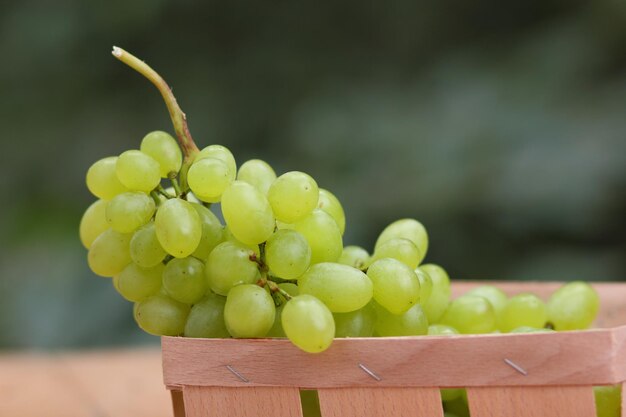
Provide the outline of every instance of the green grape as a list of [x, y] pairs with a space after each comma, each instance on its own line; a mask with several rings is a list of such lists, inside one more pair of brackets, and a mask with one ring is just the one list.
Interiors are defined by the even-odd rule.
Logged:
[[86, 176], [86, 183], [90, 192], [97, 197], [104, 200], [110, 200], [115, 196], [128, 190], [119, 180], [116, 175], [116, 164], [119, 157], [106, 157], [95, 162], [88, 170]]
[[258, 270], [257, 264], [250, 260], [250, 256], [255, 253], [249, 247], [242, 244], [230, 241], [226, 241], [216, 246], [210, 254], [207, 261], [205, 269], [205, 274], [208, 284], [212, 291], [219, 295], [226, 296], [234, 286], [242, 284], [251, 284], [256, 282]]
[[284, 279], [296, 279], [306, 271], [309, 266], [311, 258], [311, 249], [306, 239], [301, 234], [294, 230], [283, 229], [285, 230], [277, 230], [267, 241], [265, 249], [266, 262], [272, 274]]
[[256, 285], [250, 284], [244, 284], [233, 287], [228, 294], [224, 310], [224, 317], [226, 326], [229, 332], [233, 337], [240, 338], [255, 338], [264, 337], [273, 325], [275, 317], [275, 306], [272, 298], [266, 290]]
[[470, 413], [467, 401], [464, 394], [466, 390], [462, 390], [462, 395], [450, 401], [443, 403], [445, 413], [443, 417], [470, 417]]
[[508, 301], [508, 298], [504, 292], [496, 287], [492, 285], [483, 285], [473, 289], [466, 294], [481, 296], [487, 299], [491, 304], [493, 308], [496, 315], [496, 324], [498, 329], [502, 330], [502, 325], [501, 320], [503, 311]]
[[104, 200], [97, 200], [89, 206], [83, 215], [80, 222], [79, 231], [80, 240], [86, 249], [89, 249], [94, 240], [102, 233], [110, 227], [106, 219], [106, 209], [108, 202]]
[[303, 417], [322, 417], [321, 414], [319, 401], [318, 392], [314, 390], [300, 390], [300, 395], [302, 407]]
[[163, 271], [163, 288], [169, 296], [178, 301], [188, 304], [193, 304], [201, 299], [206, 292], [207, 288], [204, 272], [204, 264], [198, 259], [191, 257], [170, 260]]
[[117, 177], [122, 184], [129, 189], [135, 191], [140, 191], [148, 193], [157, 187], [160, 183], [161, 179], [159, 163], [154, 159], [138, 150], [130, 150], [122, 153], [117, 160], [115, 170]]
[[509, 333], [526, 333], [545, 332], [554, 332], [554, 330], [546, 328], [539, 328], [527, 326], [521, 326], [516, 328], [509, 331]]
[[224, 309], [226, 301], [225, 297], [209, 292], [206, 296], [192, 307], [185, 325], [184, 332], [184, 337], [205, 338], [226, 338], [230, 337], [224, 321]]
[[420, 301], [419, 301], [422, 306], [427, 302], [432, 292], [433, 288], [433, 282], [429, 274], [417, 267], [414, 271], [420, 283]]
[[276, 307], [276, 312], [274, 322], [272, 326], [268, 332], [267, 331], [266, 337], [275, 338], [282, 338], [286, 337], [284, 330], [282, 326], [282, 311], [284, 307], [284, 304], [280, 304], [282, 305]]
[[319, 188], [319, 199], [317, 204], [317, 208], [321, 209], [328, 213], [335, 220], [339, 227], [341, 234], [343, 235], [345, 231], [346, 221], [344, 209], [339, 201], [336, 196], [329, 191], [325, 189]]
[[430, 295], [422, 305], [430, 323], [437, 323], [440, 319], [450, 303], [450, 281], [448, 275], [443, 268], [434, 264], [426, 264], [419, 267], [418, 269], [428, 274], [432, 282], [432, 290]]
[[346, 265], [334, 263], [321, 263], [311, 266], [298, 280], [298, 285], [300, 288], [300, 293], [312, 295], [321, 301], [329, 308], [331, 312], [340, 313], [344, 313], [357, 310], [363, 307], [372, 299], [373, 289], [372, 281], [366, 274], [359, 270]]
[[211, 252], [217, 245], [223, 241], [223, 226], [217, 217], [206, 207], [197, 203], [191, 203], [192, 206], [198, 214], [202, 225], [202, 233], [199, 245], [193, 253], [193, 256], [202, 260], [206, 260]]
[[115, 277], [115, 285], [118, 292], [127, 300], [133, 302], [139, 302], [157, 293], [161, 289], [162, 277], [163, 271], [165, 267], [162, 263], [150, 268], [143, 268], [131, 262], [122, 270], [120, 274]]
[[235, 180], [237, 169], [235, 158], [228, 148], [221, 145], [211, 145], [202, 149], [195, 157], [194, 164], [199, 161], [206, 158], [214, 158], [222, 161], [227, 164], [229, 175], [231, 182]]
[[413, 270], [398, 260], [390, 258], [385, 258], [376, 261], [370, 265], [367, 272], [367, 276], [372, 280], [374, 286], [373, 297], [376, 302], [393, 314], [403, 314], [419, 301], [420, 291], [420, 285], [419, 280]]
[[495, 314], [492, 306], [485, 298], [472, 295], [464, 295], [451, 302], [441, 319], [442, 324], [448, 325], [453, 327], [463, 334], [472, 334], [491, 333], [496, 329], [495, 318]]
[[368, 252], [364, 249], [358, 246], [347, 246], [343, 248], [342, 253], [336, 263], [338, 263], [350, 266], [362, 270], [370, 263], [370, 256]]
[[419, 267], [422, 271], [428, 274], [433, 282], [433, 286], [439, 288], [444, 288], [448, 290], [450, 289], [450, 279], [447, 273], [441, 266], [434, 264], [424, 264]]
[[620, 417], [621, 413], [620, 409], [621, 407], [621, 385], [608, 386], [597, 386], [593, 388], [596, 408], [597, 413], [597, 417]]
[[257, 159], [253, 159], [245, 162], [240, 166], [237, 175], [237, 180], [246, 182], [252, 185], [265, 195], [267, 194], [271, 185], [277, 177], [271, 166], [264, 161]]
[[187, 175], [188, 184], [194, 194], [201, 200], [209, 202], [218, 202], [225, 190], [233, 181], [232, 176], [226, 163], [221, 160], [214, 158], [204, 158], [195, 162], [190, 168]]
[[428, 327], [428, 331], [427, 334], [430, 335], [455, 335], [459, 334], [458, 330], [457, 330], [453, 327], [445, 325], [439, 324], [433, 324]]
[[139, 327], [146, 332], [153, 335], [162, 336], [174, 336], [181, 335], [184, 331], [185, 325], [190, 309], [188, 305], [179, 302], [163, 294], [156, 294], [138, 303], [134, 315]]
[[273, 182], [269, 189], [267, 196], [275, 217], [279, 220], [286, 223], [293, 223], [303, 219], [310, 214], [313, 209], [317, 206], [319, 199], [319, 190], [317, 184], [314, 179], [307, 174], [297, 171], [291, 171], [280, 176]]
[[521, 326], [526, 326], [540, 328], [545, 325], [547, 318], [546, 307], [542, 300], [532, 294], [527, 293], [523, 294], [519, 294], [510, 298], [501, 313], [499, 330], [506, 332]]
[[392, 258], [398, 260], [408, 266], [412, 269], [416, 269], [422, 257], [416, 245], [410, 240], [402, 238], [393, 238], [379, 245], [375, 250], [370, 262], [374, 262], [379, 259], [388, 258]]
[[412, 219], [402, 219], [394, 222], [387, 226], [379, 236], [376, 243], [374, 253], [380, 245], [392, 239], [399, 238], [404, 238], [412, 241], [416, 245], [419, 250], [421, 258], [418, 263], [419, 264], [427, 253], [428, 245], [428, 235], [423, 225], [419, 221]]
[[239, 181], [234, 181], [224, 192], [222, 196], [221, 205], [222, 213], [230, 231], [237, 239], [243, 243], [251, 245], [264, 242], [271, 236], [274, 231], [275, 225], [275, 220], [269, 203], [266, 197], [259, 191], [251, 185], [245, 182]]
[[372, 337], [374, 332], [374, 327], [376, 320], [376, 312], [373, 303], [369, 303], [361, 309], [346, 313], [333, 313], [335, 324], [335, 337]]
[[547, 303], [548, 321], [553, 324], [555, 330], [559, 331], [584, 329], [588, 328], [595, 319], [599, 308], [599, 297], [595, 290], [587, 283], [576, 281], [564, 285], [553, 294]]
[[459, 417], [458, 415], [450, 412], [445, 411], [447, 412], [444, 412], [443, 417]]
[[377, 315], [377, 319], [375, 323], [375, 333], [382, 337], [401, 336], [426, 335], [428, 331], [428, 322], [427, 318], [419, 304], [415, 304], [410, 309], [403, 313], [398, 315], [389, 312], [388, 309], [378, 306], [376, 310]]
[[161, 177], [167, 178], [170, 173], [178, 173], [182, 165], [182, 154], [177, 142], [172, 136], [165, 132], [161, 131], [154, 131], [149, 133], [141, 140], [140, 151], [156, 160], [159, 164]]
[[278, 287], [286, 292], [291, 296], [296, 296], [300, 294], [300, 289], [296, 284], [287, 282], [286, 283], [282, 283], [278, 284]]
[[441, 394], [441, 398], [443, 402], [447, 402], [452, 401], [456, 399], [461, 398], [463, 390], [464, 389], [455, 388], [451, 388], [453, 389], [442, 389], [440, 390]]
[[341, 234], [337, 223], [325, 212], [319, 209], [315, 209], [311, 214], [298, 222], [291, 224], [279, 223], [278, 229], [290, 229], [295, 230], [302, 234], [308, 242], [311, 249], [311, 264], [323, 262], [335, 262], [340, 256], [343, 249], [343, 244]]
[[176, 198], [167, 200], [158, 207], [155, 219], [155, 228], [158, 241], [166, 252], [175, 257], [180, 258], [186, 257], [193, 253], [198, 247], [202, 237], [202, 226], [200, 218], [196, 210], [191, 203], [181, 199]]
[[88, 263], [91, 270], [96, 274], [105, 277], [112, 277], [118, 274], [123, 270], [125, 266], [132, 262], [129, 250], [131, 235], [117, 232], [111, 229], [107, 229], [95, 239], [90, 248], [88, 254]]
[[130, 242], [130, 255], [133, 262], [139, 266], [146, 268], [155, 266], [161, 263], [165, 258], [167, 254], [159, 242], [157, 236], [154, 222], [150, 222], [139, 229], [134, 233]]
[[294, 297], [286, 303], [282, 313], [282, 322], [283, 328], [287, 336], [292, 343], [304, 351], [311, 353], [318, 353], [327, 349], [332, 343], [335, 333], [335, 324], [332, 314], [325, 304], [313, 296], [305, 294]]
[[112, 229], [122, 233], [130, 233], [147, 223], [152, 217], [156, 208], [154, 200], [143, 192], [126, 192], [117, 195], [109, 202], [106, 208], [106, 218]]

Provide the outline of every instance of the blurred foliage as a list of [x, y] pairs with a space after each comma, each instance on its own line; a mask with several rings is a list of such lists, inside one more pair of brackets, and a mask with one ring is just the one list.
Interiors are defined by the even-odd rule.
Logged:
[[157, 341], [139, 331], [132, 320], [131, 307], [115, 294], [109, 281], [90, 274], [76, 233], [80, 216], [92, 199], [83, 183], [86, 170], [93, 161], [137, 146], [145, 133], [157, 129], [171, 130], [165, 108], [155, 88], [108, 55], [112, 44], [118, 44], [145, 59], [169, 81], [190, 121], [191, 130], [200, 146], [218, 142], [231, 148], [240, 162], [253, 157], [265, 159], [279, 171], [305, 170], [343, 201], [349, 219], [345, 242], [371, 247], [381, 229], [394, 219], [411, 216], [424, 222], [433, 242], [426, 261], [440, 263], [458, 279], [622, 280], [626, 278], [626, 3], [617, 0], [508, 2], [443, 0], [380, 2], [209, 2], [154, 0], [96, 2], [26, 0], [0, 3], [0, 119], [3, 126], [0, 187], [3, 197], [0, 227], [0, 347], [61, 347]]

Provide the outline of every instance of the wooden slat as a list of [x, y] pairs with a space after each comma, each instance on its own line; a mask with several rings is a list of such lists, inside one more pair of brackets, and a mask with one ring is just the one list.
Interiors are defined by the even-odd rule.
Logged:
[[258, 387], [241, 388], [207, 387], [185, 386], [183, 392], [184, 404], [187, 417], [302, 417], [302, 411], [299, 392], [298, 388], [280, 388]]
[[173, 412], [174, 417], [186, 417], [185, 414], [184, 401], [183, 396], [183, 392], [178, 390], [171, 390], [171, 396]]
[[467, 391], [471, 417], [595, 417], [596, 415], [593, 391], [592, 387], [568, 386], [570, 387], [492, 387], [470, 388]]
[[322, 417], [404, 417], [408, 416], [417, 417], [442, 417], [443, 413], [439, 388], [339, 388], [337, 389], [323, 389], [318, 392]]

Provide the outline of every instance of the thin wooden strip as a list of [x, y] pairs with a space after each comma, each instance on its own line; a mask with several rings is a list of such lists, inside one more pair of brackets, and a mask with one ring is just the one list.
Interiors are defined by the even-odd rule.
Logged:
[[443, 417], [443, 412], [439, 388], [404, 388], [384, 387], [382, 388], [350, 388], [322, 389], [318, 391], [321, 413], [322, 417], [403, 417], [407, 416], [422, 417]]
[[253, 387], [237, 388], [185, 386], [183, 391], [184, 405], [187, 417], [298, 417], [302, 417], [302, 410], [298, 388], [283, 388]]
[[171, 396], [173, 412], [174, 417], [185, 417], [185, 411], [183, 393], [181, 390], [170, 390]]
[[467, 390], [470, 412], [472, 417], [566, 417], [596, 417], [593, 389], [589, 386], [554, 386], [552, 387], [491, 387], [469, 388]]
[[[322, 388], [383, 386], [446, 387], [531, 385], [608, 385], [626, 381], [626, 368], [624, 364], [626, 327], [576, 332], [434, 337], [374, 338], [336, 339], [328, 350], [319, 354], [308, 354], [295, 347], [288, 340], [268, 339], [198, 339], [162, 337], [164, 382], [169, 386], [193, 385], [202, 386], [289, 386], [315, 389]], [[383, 377], [380, 382], [374, 380], [358, 367], [361, 362]], [[245, 383], [227, 369], [226, 365], [232, 365], [250, 380]], [[515, 363], [526, 371], [526, 376], [520, 373], [504, 360]]]

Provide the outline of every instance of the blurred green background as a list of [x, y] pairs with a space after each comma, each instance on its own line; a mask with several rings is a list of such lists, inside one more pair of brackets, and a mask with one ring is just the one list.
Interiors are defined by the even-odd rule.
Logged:
[[402, 217], [414, 217], [426, 224], [432, 242], [426, 261], [442, 264], [456, 279], [625, 280], [626, 271], [626, 3], [620, 0], [507, 2], [442, 0], [378, 2], [213, 2], [158, 0], [86, 2], [76, 0], [0, 2], [0, 120], [2, 125], [0, 239], [0, 348], [56, 348], [159, 342], [135, 328], [130, 306], [115, 293], [109, 281], [90, 273], [77, 233], [80, 215], [92, 200], [83, 181], [87, 168], [97, 159], [137, 147], [144, 134], [157, 129], [172, 131], [164, 104], [153, 86], [110, 56], [111, 45], [116, 44], [145, 59], [168, 80], [189, 118], [191, 130], [200, 147], [216, 142], [231, 148], [240, 163], [254, 157], [269, 161], [279, 174], [289, 170], [307, 171], [342, 200], [349, 220], [344, 242], [370, 248], [385, 224]]

